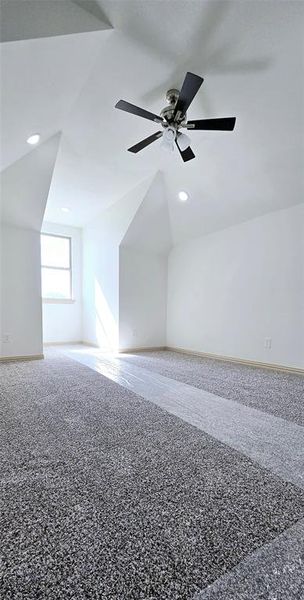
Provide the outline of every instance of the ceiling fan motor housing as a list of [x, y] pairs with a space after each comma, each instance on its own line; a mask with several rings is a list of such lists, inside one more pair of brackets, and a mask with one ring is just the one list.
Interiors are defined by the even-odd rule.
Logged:
[[160, 115], [165, 120], [164, 127], [166, 127], [166, 122], [177, 127], [178, 127], [181, 122], [186, 120], [186, 114], [177, 122], [174, 116], [174, 112], [176, 104], [180, 94], [179, 90], [175, 89], [169, 89], [166, 94], [166, 100], [168, 105], [161, 110]]

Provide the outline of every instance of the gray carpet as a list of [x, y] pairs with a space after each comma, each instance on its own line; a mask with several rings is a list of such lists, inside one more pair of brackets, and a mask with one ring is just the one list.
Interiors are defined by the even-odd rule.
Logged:
[[272, 542], [259, 549], [221, 578], [194, 597], [194, 600], [284, 600], [290, 597], [300, 600], [304, 599], [304, 573], [303, 569], [304, 547], [304, 519], [282, 534]]
[[156, 351], [154, 352], [139, 352], [127, 355], [121, 354], [119, 360], [128, 361], [160, 374], [218, 395], [270, 413], [304, 426], [304, 376], [299, 374], [293, 374], [275, 370], [265, 369], [203, 357], [198, 357], [170, 351]]
[[[186, 600], [222, 576], [259, 547], [272, 540], [302, 517], [304, 512], [304, 496], [297, 488], [282, 481], [237, 452], [77, 362], [59, 356], [43, 361], [0, 366], [1, 376], [0, 426], [1, 432], [0, 458], [1, 462], [0, 583], [1, 597], [8, 599], [33, 599]], [[291, 590], [286, 590], [285, 600], [295, 600]]]

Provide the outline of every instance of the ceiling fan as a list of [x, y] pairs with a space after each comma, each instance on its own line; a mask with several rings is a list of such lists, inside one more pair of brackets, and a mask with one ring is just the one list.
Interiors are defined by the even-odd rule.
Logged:
[[119, 100], [115, 106], [116, 108], [153, 121], [161, 125], [164, 130], [158, 131], [128, 149], [129, 152], [136, 153], [140, 151], [153, 142], [162, 137], [162, 145], [168, 149], [173, 151], [176, 144], [184, 163], [196, 157], [190, 146], [191, 141], [188, 136], [180, 131], [181, 127], [190, 130], [213, 130], [232, 131], [235, 125], [236, 117], [193, 120], [187, 121], [187, 116], [186, 112], [204, 80], [203, 78], [187, 71], [181, 90], [171, 89], [167, 92], [166, 97], [168, 104], [161, 112], [159, 116], [143, 109], [123, 100]]

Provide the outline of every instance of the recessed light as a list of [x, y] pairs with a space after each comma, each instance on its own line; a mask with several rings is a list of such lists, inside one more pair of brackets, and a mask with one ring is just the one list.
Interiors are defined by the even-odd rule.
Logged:
[[63, 207], [61, 208], [62, 212], [69, 213], [70, 211], [71, 210], [67, 207]]
[[38, 143], [40, 139], [40, 134], [37, 133], [32, 135], [27, 139], [27, 143], [31, 145], [34, 145]]
[[181, 191], [178, 193], [178, 197], [180, 201], [184, 202], [188, 200], [188, 195], [185, 191]]

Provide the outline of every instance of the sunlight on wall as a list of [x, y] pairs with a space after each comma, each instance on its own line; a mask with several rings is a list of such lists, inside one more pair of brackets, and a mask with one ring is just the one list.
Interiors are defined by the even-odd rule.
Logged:
[[111, 311], [103, 293], [100, 284], [95, 277], [95, 300], [96, 322], [96, 339], [99, 347], [108, 351], [117, 352], [118, 348], [118, 325]]

